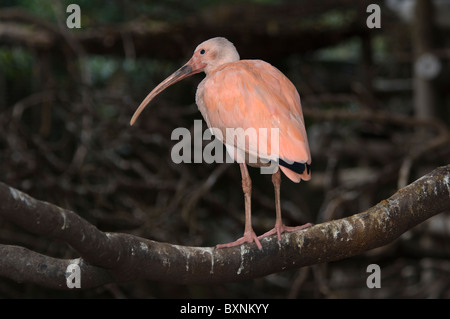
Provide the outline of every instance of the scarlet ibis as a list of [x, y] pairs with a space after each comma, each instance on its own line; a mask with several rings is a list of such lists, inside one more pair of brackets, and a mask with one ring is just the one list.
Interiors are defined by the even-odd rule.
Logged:
[[[188, 62], [153, 89], [143, 101], [135, 112], [130, 122], [132, 126], [143, 110], [154, 97], [171, 85], [193, 74], [203, 72], [207, 75], [198, 86], [196, 94], [196, 103], [208, 126], [219, 135], [227, 150], [235, 158], [239, 158], [238, 152], [245, 155], [245, 159], [238, 161], [240, 166], [245, 203], [245, 228], [243, 237], [231, 243], [217, 245], [217, 248], [232, 247], [247, 242], [255, 242], [258, 248], [263, 249], [259, 239], [275, 234], [281, 241], [281, 233], [301, 230], [312, 225], [308, 224], [295, 227], [287, 227], [282, 222], [280, 202], [280, 191], [281, 175], [278, 166], [288, 178], [296, 183], [311, 178], [310, 166], [311, 158], [299, 94], [292, 82], [280, 71], [268, 63], [261, 60], [241, 60], [235, 46], [224, 37], [216, 37], [203, 42], [196, 48], [192, 57]], [[261, 144], [266, 145], [271, 152], [271, 145], [267, 134], [263, 135], [258, 133], [260, 128], [278, 129], [278, 150], [274, 146], [277, 169], [271, 176], [275, 191], [276, 222], [274, 228], [258, 237], [254, 232], [251, 221], [251, 198], [252, 184], [246, 165], [259, 167], [269, 162], [260, 154], [273, 154], [258, 152]], [[227, 128], [243, 128], [236, 134], [243, 134], [247, 128], [254, 128], [257, 134], [244, 137], [246, 144], [230, 143], [225, 138]], [[249, 161], [249, 155], [257, 157], [258, 161]], [[263, 139], [263, 144], [258, 139]]]

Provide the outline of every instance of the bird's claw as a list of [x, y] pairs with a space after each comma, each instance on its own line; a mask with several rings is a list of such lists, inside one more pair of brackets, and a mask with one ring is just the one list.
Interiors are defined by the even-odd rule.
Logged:
[[238, 246], [244, 243], [249, 242], [247, 243], [255, 242], [259, 250], [262, 250], [262, 246], [259, 240], [259, 239], [254, 232], [255, 231], [249, 231], [244, 233], [244, 236], [240, 238], [233, 242], [225, 244], [220, 244], [215, 247], [219, 249], [222, 248], [226, 248], [231, 247]]
[[285, 226], [284, 224], [276, 224], [275, 227], [271, 230], [267, 232], [262, 235], [258, 236], [258, 239], [262, 239], [262, 238], [277, 234], [278, 239], [280, 242], [281, 238], [281, 234], [285, 232], [292, 232], [304, 229], [312, 226], [311, 222], [303, 225], [294, 227]]

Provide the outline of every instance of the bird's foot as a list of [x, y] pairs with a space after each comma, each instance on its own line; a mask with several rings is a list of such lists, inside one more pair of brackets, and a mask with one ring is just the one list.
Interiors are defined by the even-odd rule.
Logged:
[[279, 241], [281, 240], [281, 234], [285, 232], [292, 232], [304, 229], [312, 226], [311, 222], [300, 226], [293, 227], [285, 226], [284, 224], [280, 223], [279, 224], [275, 224], [275, 227], [271, 230], [267, 232], [262, 235], [258, 236], [258, 239], [262, 239], [262, 238], [270, 236], [276, 233]]
[[233, 242], [225, 244], [220, 244], [215, 247], [219, 249], [222, 248], [226, 248], [231, 247], [238, 246], [244, 243], [249, 242], [247, 243], [255, 242], [259, 250], [262, 250], [262, 246], [258, 238], [254, 232], [252, 229], [252, 231], [244, 232], [244, 236], [240, 238]]

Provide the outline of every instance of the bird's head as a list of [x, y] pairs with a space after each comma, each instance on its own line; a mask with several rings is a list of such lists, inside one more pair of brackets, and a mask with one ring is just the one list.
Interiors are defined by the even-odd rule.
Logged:
[[224, 64], [234, 62], [240, 59], [239, 55], [234, 45], [230, 41], [225, 38], [221, 37], [216, 37], [203, 42], [197, 46], [191, 59], [186, 65], [192, 65], [193, 69], [204, 71], [207, 74], [217, 68]]
[[143, 110], [150, 102], [154, 97], [171, 85], [191, 75], [202, 72], [208, 73], [213, 71], [217, 68], [224, 64], [234, 62], [240, 59], [239, 55], [234, 45], [224, 37], [216, 37], [203, 42], [196, 48], [192, 57], [188, 62], [153, 89], [142, 102], [134, 114], [129, 125], [133, 125]]

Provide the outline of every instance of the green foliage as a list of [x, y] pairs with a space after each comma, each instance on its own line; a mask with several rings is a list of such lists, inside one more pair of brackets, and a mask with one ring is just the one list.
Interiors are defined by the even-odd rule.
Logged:
[[32, 54], [27, 50], [23, 48], [4, 48], [0, 47], [0, 69], [4, 75], [12, 80], [16, 80], [23, 79], [27, 76], [29, 76], [32, 70], [33, 61]]

